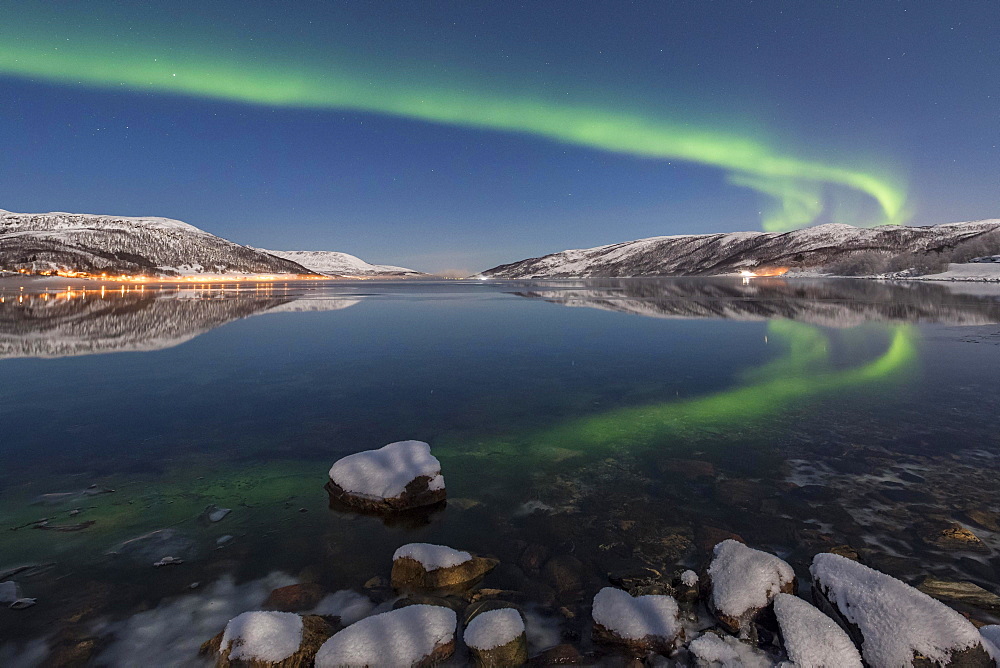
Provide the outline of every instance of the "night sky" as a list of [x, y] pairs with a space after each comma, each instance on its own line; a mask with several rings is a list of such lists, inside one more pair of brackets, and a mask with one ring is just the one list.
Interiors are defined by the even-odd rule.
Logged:
[[16, 211], [61, 211], [174, 217], [238, 242], [268, 248], [342, 250], [372, 261], [426, 270], [475, 270], [548, 252], [666, 234], [791, 229], [822, 222], [931, 224], [1000, 217], [1000, 2], [712, 2], [377, 2], [210, 0], [149, 2], [0, 1], [0, 208]]

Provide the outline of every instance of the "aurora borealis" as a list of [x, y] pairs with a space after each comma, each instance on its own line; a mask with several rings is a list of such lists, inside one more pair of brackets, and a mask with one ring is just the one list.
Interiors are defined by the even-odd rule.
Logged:
[[[500, 11], [476, 4], [423, 3], [391, 17], [347, 3], [299, 3], [285, 12], [265, 3], [219, 3], [210, 9], [183, 2], [164, 7], [95, 2], [83, 9], [18, 2], [0, 28], [0, 80], [13, 104], [6, 107], [3, 208], [79, 210], [176, 216], [248, 244], [324, 246], [437, 269], [515, 259], [522, 254], [659, 234], [747, 229], [788, 230], [823, 221], [863, 225], [942, 222], [988, 215], [986, 195], [947, 215], [939, 202], [927, 212], [921, 187], [929, 125], [898, 117], [871, 120], [869, 102], [850, 104], [835, 97], [853, 87], [874, 91], [875, 76], [861, 68], [814, 77], [833, 55], [801, 51], [802, 80], [788, 88], [782, 78], [797, 68], [740, 61], [740, 47], [767, 41], [738, 31], [743, 18], [784, 31], [790, 53], [807, 42], [823, 11], [801, 8], [791, 17], [686, 3], [666, 7], [644, 3], [610, 17], [607, 6], [586, 3], [570, 18], [551, 7]], [[889, 13], [859, 7], [836, 14], [846, 31], [862, 18], [886, 22]], [[97, 145], [108, 173], [100, 190], [83, 170]], [[528, 20], [561, 33], [541, 46], [520, 28]], [[779, 88], [814, 95], [826, 88], [828, 99], [778, 99]], [[496, 248], [495, 239], [527, 230], [541, 234]], [[739, 79], [748, 77], [773, 99], [753, 94]], [[141, 182], [131, 171], [115, 181], [115, 169], [134, 170], [139, 163], [146, 175]], [[949, 18], [921, 9], [918, 23]], [[718, 76], [699, 80], [703, 59]], [[298, 241], [275, 242], [277, 226]], [[901, 33], [898, 39], [918, 50], [913, 37]], [[648, 54], [667, 52], [665, 67]], [[856, 49], [875, 51], [858, 35]], [[600, 49], [579, 48], [589, 37]], [[555, 60], [558, 70], [538, 74]], [[489, 252], [475, 242], [489, 237]], [[809, 108], [830, 107], [824, 117]], [[503, 61], [492, 52], [502, 43]]]

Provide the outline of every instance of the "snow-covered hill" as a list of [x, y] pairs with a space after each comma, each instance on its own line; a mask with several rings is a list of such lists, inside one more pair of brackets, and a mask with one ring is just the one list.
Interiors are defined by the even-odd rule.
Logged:
[[723, 234], [687, 235], [656, 237], [586, 249], [569, 250], [499, 266], [482, 272], [479, 276], [494, 278], [533, 278], [615, 277], [724, 274], [764, 267], [813, 268], [825, 267], [864, 253], [895, 255], [910, 253], [922, 256], [951, 251], [956, 246], [1000, 229], [1000, 219], [922, 227], [884, 226], [872, 228], [860, 228], [839, 224], [830, 224], [784, 233], [742, 232]]
[[138, 218], [57, 212], [34, 214], [15, 213], [0, 210], [0, 269], [35, 272], [58, 270], [91, 273], [165, 275], [211, 274], [237, 273], [244, 274], [307, 274], [311, 272], [294, 262], [228, 241], [180, 221], [163, 218]]
[[395, 266], [371, 264], [355, 256], [346, 253], [331, 251], [282, 251], [258, 249], [266, 253], [295, 262], [313, 272], [329, 276], [342, 277], [399, 276], [417, 276], [423, 274], [414, 270]]

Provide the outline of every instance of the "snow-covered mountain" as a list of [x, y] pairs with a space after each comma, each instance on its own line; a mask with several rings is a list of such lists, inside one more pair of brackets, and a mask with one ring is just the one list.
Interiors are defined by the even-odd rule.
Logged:
[[617, 277], [726, 274], [763, 267], [783, 267], [804, 269], [825, 267], [867, 252], [897, 255], [904, 253], [924, 255], [950, 251], [958, 244], [972, 240], [1000, 229], [1000, 219], [923, 227], [886, 226], [862, 228], [839, 224], [830, 224], [783, 233], [750, 232], [656, 237], [586, 249], [569, 250], [499, 266], [482, 272], [479, 276], [494, 278], [534, 278]]
[[308, 270], [292, 261], [234, 243], [177, 220], [148, 217], [139, 218], [57, 212], [34, 214], [15, 213], [0, 210], [0, 269], [17, 271], [23, 269], [33, 272], [59, 270], [91, 273], [169, 275], [241, 273], [246, 274], [310, 274]]
[[331, 251], [284, 251], [257, 249], [266, 253], [295, 262], [313, 272], [333, 277], [405, 276], [417, 276], [423, 273], [409, 269], [395, 266], [371, 264], [355, 256], [346, 253]]

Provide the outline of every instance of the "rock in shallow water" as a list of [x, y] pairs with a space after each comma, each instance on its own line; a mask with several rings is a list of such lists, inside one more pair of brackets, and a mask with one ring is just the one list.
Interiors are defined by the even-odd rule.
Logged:
[[315, 656], [315, 668], [336, 668], [340, 666], [411, 666], [421, 668], [446, 660], [454, 653], [456, 641], [457, 616], [454, 611], [444, 607], [423, 605], [414, 605], [365, 618], [337, 633], [324, 643]]
[[517, 609], [509, 608], [481, 612], [469, 622], [464, 633], [464, 639], [479, 667], [519, 666], [527, 661], [527, 644], [524, 621]]
[[775, 595], [779, 593], [795, 593], [796, 578], [790, 565], [774, 555], [750, 548], [739, 542], [730, 539], [717, 544], [714, 549], [714, 556], [708, 570], [710, 579], [711, 593], [709, 600], [712, 610], [722, 626], [732, 633], [749, 632], [763, 611], [769, 607]]
[[943, 666], [984, 667], [995, 665], [983, 645], [979, 632], [967, 619], [942, 603], [895, 578], [835, 554], [817, 554], [810, 569], [813, 579], [813, 596], [818, 606], [837, 620], [862, 650], [862, 655], [866, 663], [873, 666]]
[[200, 654], [215, 656], [217, 668], [305, 668], [313, 665], [314, 658], [321, 645], [331, 636], [332, 628], [322, 617], [311, 615], [303, 617], [292, 613], [268, 611], [245, 612], [229, 621], [225, 630], [201, 647]]
[[783, 645], [790, 659], [797, 668], [823, 668], [827, 667], [848, 668], [862, 668], [862, 661], [859, 652], [846, 632], [831, 618], [805, 601], [789, 594], [782, 593], [775, 596], [773, 603]]
[[391, 585], [398, 590], [417, 591], [430, 591], [434, 590], [457, 591], [469, 588], [494, 568], [499, 562], [494, 559], [475, 556], [469, 553], [444, 546], [422, 543], [411, 543], [401, 547], [394, 553], [391, 577]]
[[606, 587], [598, 592], [593, 601], [594, 639], [598, 642], [624, 646], [631, 650], [644, 653], [649, 651], [667, 653], [674, 649], [682, 633], [677, 602], [671, 596], [651, 595], [632, 597], [627, 591]]
[[379, 449], [361, 452], [340, 459], [331, 467], [326, 488], [332, 503], [363, 511], [388, 514], [439, 503], [446, 499], [446, 491], [439, 461], [431, 454], [429, 444], [418, 441], [403, 441], [389, 444]]

